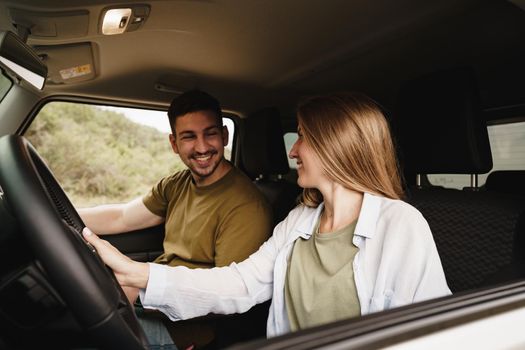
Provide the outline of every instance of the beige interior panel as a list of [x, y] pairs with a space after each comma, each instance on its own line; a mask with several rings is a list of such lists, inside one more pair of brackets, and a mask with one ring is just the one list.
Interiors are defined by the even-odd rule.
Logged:
[[88, 10], [80, 10], [60, 12], [33, 12], [20, 9], [10, 8], [9, 12], [12, 22], [18, 25], [22, 25], [30, 29], [31, 36], [44, 39], [47, 38], [57, 39], [76, 38], [82, 37], [88, 34], [89, 14]]

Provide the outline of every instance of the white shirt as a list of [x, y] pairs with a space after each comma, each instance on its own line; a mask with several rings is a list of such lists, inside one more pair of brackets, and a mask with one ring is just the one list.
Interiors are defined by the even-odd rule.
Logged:
[[[269, 337], [287, 333], [290, 329], [285, 305], [284, 288], [287, 263], [294, 241], [300, 237], [309, 239], [322, 210], [322, 204], [317, 208], [311, 208], [301, 205], [290, 212], [286, 219], [275, 227], [272, 237], [263, 244], [260, 249], [243, 262], [225, 267], [209, 269], [189, 269], [185, 267], [173, 267], [150, 263], [150, 272], [147, 287], [140, 294], [143, 306], [161, 311], [174, 321], [205, 315], [209, 313], [224, 314], [245, 312], [255, 305], [272, 298], [266, 332]], [[419, 211], [407, 203], [365, 193], [352, 242], [360, 249], [353, 262], [354, 277], [362, 315], [450, 294], [435, 244], [429, 226]]]

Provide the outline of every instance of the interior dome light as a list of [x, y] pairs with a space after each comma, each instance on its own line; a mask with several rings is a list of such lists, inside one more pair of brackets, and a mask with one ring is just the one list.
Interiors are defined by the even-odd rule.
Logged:
[[110, 9], [105, 12], [103, 19], [102, 30], [102, 34], [107, 35], [121, 34], [125, 31], [132, 15], [132, 8], [120, 8], [118, 9]]

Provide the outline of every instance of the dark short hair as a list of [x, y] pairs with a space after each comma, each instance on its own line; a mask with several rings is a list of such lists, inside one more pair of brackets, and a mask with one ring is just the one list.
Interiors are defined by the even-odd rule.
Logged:
[[216, 116], [218, 126], [222, 126], [222, 117], [221, 108], [218, 100], [206, 92], [196, 89], [187, 91], [173, 99], [168, 110], [169, 121], [173, 132], [175, 132], [175, 122], [176, 118], [192, 112], [201, 111], [212, 111]]

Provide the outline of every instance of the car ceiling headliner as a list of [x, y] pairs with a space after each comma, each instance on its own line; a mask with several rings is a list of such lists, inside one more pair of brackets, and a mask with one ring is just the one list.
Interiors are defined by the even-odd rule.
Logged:
[[[522, 45], [524, 36], [524, 11], [512, 11], [516, 7], [507, 1], [454, 0], [432, 1], [404, 0], [389, 1], [347, 0], [312, 1], [295, 0], [265, 1], [201, 0], [129, 1], [60, 1], [19, 0], [0, 2], [0, 28], [14, 30], [10, 17], [11, 8], [44, 14], [66, 11], [87, 10], [89, 14], [87, 33], [77, 37], [29, 38], [28, 44], [45, 47], [86, 42], [92, 42], [96, 76], [92, 81], [67, 84], [48, 84], [42, 95], [73, 95], [112, 99], [144, 104], [164, 106], [173, 97], [173, 93], [157, 90], [154, 85], [160, 83], [179, 91], [195, 87], [203, 88], [218, 96], [227, 109], [244, 111], [261, 104], [287, 105], [295, 103], [296, 96], [338, 89], [357, 89], [387, 101], [393, 97], [393, 93], [404, 80], [429, 71], [455, 65], [473, 64], [477, 68], [488, 107], [507, 102], [508, 96], [495, 96], [487, 91], [498, 79], [511, 86], [524, 76], [522, 67], [515, 82], [500, 71], [505, 62], [515, 63], [524, 57]], [[112, 4], [150, 4], [151, 13], [139, 30], [120, 35], [106, 36], [100, 34], [99, 21], [102, 11]], [[506, 52], [508, 56], [502, 60], [501, 52]]]

